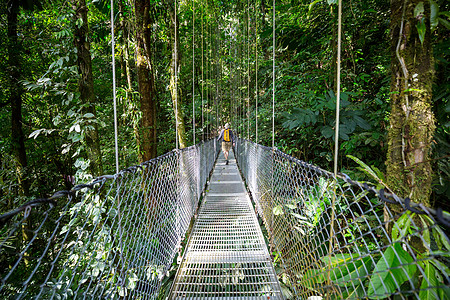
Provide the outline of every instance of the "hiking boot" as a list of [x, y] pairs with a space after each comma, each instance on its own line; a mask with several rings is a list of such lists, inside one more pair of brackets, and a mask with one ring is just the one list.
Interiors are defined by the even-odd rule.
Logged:
[[230, 164], [229, 163], [228, 159], [227, 161], [226, 159], [226, 165]]

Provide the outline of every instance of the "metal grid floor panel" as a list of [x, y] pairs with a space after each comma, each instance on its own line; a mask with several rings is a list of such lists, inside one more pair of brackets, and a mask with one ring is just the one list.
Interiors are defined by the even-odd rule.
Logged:
[[213, 299], [220, 300], [225, 299], [234, 300], [247, 299], [252, 300], [283, 299], [279, 283], [260, 228], [252, 206], [239, 173], [234, 159], [230, 159], [230, 164], [226, 166], [222, 155], [216, 165], [201, 208], [189, 240], [183, 260], [173, 285], [170, 299]]

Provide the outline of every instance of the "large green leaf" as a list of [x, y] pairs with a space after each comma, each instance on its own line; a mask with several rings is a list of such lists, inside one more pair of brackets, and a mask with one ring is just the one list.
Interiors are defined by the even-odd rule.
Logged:
[[422, 299], [437, 299], [441, 298], [438, 295], [438, 290], [435, 288], [443, 284], [438, 281], [436, 274], [436, 270], [432, 264], [428, 261], [423, 261], [424, 267], [424, 274], [420, 288], [419, 298]]
[[355, 253], [351, 254], [339, 254], [331, 257], [327, 256], [321, 257], [322, 262], [330, 269], [330, 279], [336, 284], [343, 287], [348, 286], [356, 286], [362, 283], [371, 269], [372, 269], [372, 261], [371, 257], [367, 257], [361, 258], [359, 253]]
[[[333, 277], [332, 275], [331, 278], [333, 282], [340, 286], [358, 286], [364, 282], [368, 274], [371, 270], [373, 265], [371, 257], [364, 257], [364, 258], [351, 262], [344, 266], [338, 269], [348, 272], [344, 275], [345, 272], [336, 272], [336, 269], [333, 273]], [[338, 276], [342, 274], [344, 276]]]
[[423, 18], [417, 22], [419, 23], [415, 25], [418, 31], [419, 37], [421, 44], [423, 44], [426, 32], [426, 30], [425, 19]]
[[326, 138], [331, 138], [334, 134], [334, 129], [329, 126], [323, 126], [321, 129], [321, 134]]
[[354, 116], [354, 120], [358, 126], [362, 128], [362, 129], [369, 130], [371, 129], [371, 125], [366, 121], [362, 118], [356, 115]]
[[355, 161], [360, 167], [359, 169], [361, 170], [369, 176], [376, 180], [376, 181], [384, 186], [385, 186], [384, 181], [383, 183], [384, 178], [382, 178], [381, 173], [377, 168], [377, 171], [379, 172], [374, 171], [373, 169], [358, 158], [354, 156], [350, 155], [347, 155], [347, 157]]
[[300, 281], [301, 286], [305, 287], [305, 288], [313, 290], [319, 285], [325, 281], [325, 276], [323, 270], [319, 269], [310, 269], [303, 273], [303, 274], [301, 282]]
[[398, 241], [402, 239], [408, 232], [410, 229], [412, 217], [409, 212], [407, 212], [401, 216], [394, 224], [392, 230], [391, 236], [393, 241]]
[[435, 1], [431, 0], [430, 3], [430, 12], [431, 10], [430, 17], [430, 23], [431, 31], [434, 31], [435, 29], [438, 25], [439, 21], [438, 22], [439, 7], [437, 3]]
[[362, 285], [358, 285], [356, 288], [352, 289], [351, 288], [345, 289], [345, 291], [340, 295], [341, 297], [337, 299], [361, 299], [365, 298], [365, 289]]
[[439, 23], [446, 27], [446, 28], [450, 30], [450, 22], [443, 18], [439, 17], [438, 19]]
[[412, 278], [417, 268], [411, 255], [402, 248], [401, 243], [395, 243], [386, 249], [382, 256], [375, 266], [374, 273], [370, 279], [368, 292], [369, 298], [374, 299], [374, 298], [381, 299], [388, 297], [394, 292], [399, 289], [402, 284], [410, 278]]
[[356, 253], [352, 254], [337, 254], [333, 256], [324, 256], [319, 259], [331, 269], [333, 269], [337, 267], [345, 265], [356, 259], [358, 259], [359, 256], [360, 258], [360, 254]]

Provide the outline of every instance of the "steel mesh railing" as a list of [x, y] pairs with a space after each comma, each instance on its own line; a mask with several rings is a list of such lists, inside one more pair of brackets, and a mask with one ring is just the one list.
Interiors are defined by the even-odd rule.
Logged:
[[101, 176], [90, 184], [75, 186], [73, 190], [58, 192], [49, 199], [37, 199], [0, 216], [0, 299], [119, 299], [155, 299], [161, 284], [179, 250], [197, 206], [219, 150], [215, 139], [181, 150], [176, 150], [140, 165], [128, 168], [114, 175]]
[[345, 175], [339, 175], [337, 179], [333, 174], [289, 156], [276, 149], [266, 147], [239, 138], [235, 150], [239, 166], [251, 193], [258, 213], [264, 221], [273, 251], [280, 257], [283, 273], [279, 275], [283, 283], [292, 288], [295, 299], [384, 299], [450, 299], [449, 279], [450, 271], [450, 243], [447, 235], [449, 223], [448, 214], [411, 203], [408, 199], [402, 199], [383, 190], [377, 190], [369, 185], [353, 181]]

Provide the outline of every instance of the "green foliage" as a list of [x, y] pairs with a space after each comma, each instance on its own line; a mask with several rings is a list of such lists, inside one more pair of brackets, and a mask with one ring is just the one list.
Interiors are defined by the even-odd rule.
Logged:
[[357, 168], [373, 179], [377, 182], [376, 188], [379, 189], [384, 188], [388, 188], [384, 174], [380, 171], [377, 167], [373, 166], [370, 167], [362, 161], [356, 157], [351, 155], [346, 156], [356, 162], [359, 166]]
[[370, 277], [368, 293], [370, 298], [385, 298], [398, 289], [404, 282], [413, 277], [414, 274], [418, 268], [413, 264], [413, 259], [410, 254], [403, 249], [400, 243], [395, 243], [386, 249], [377, 263], [374, 270], [376, 272]]
[[[287, 120], [283, 125], [285, 128], [292, 129], [297, 129], [306, 126], [311, 125], [319, 129], [323, 137], [327, 139], [334, 138], [334, 130], [335, 122], [331, 119], [324, 117], [335, 114], [335, 109], [336, 97], [332, 91], [328, 91], [324, 97], [319, 97], [317, 102], [313, 106], [313, 110], [294, 108], [291, 113], [285, 113], [284, 115]], [[364, 130], [370, 130], [371, 126], [367, 121], [362, 118], [364, 112], [360, 110], [356, 110], [352, 109], [351, 102], [348, 101], [349, 95], [348, 93], [342, 93], [340, 102], [342, 110], [340, 115], [339, 138], [343, 140], [349, 140], [349, 135], [353, 134], [358, 127]], [[320, 118], [316, 117], [319, 115], [323, 116]]]
[[[398, 291], [402, 291], [403, 283], [423, 275], [420, 281], [416, 282], [416, 288], [420, 290], [420, 299], [429, 299], [433, 298], [447, 299], [450, 288], [446, 287], [437, 289], [437, 287], [444, 286], [446, 275], [450, 269], [429, 253], [415, 253], [421, 260], [417, 260], [412, 257], [409, 251], [405, 250], [402, 241], [409, 238], [413, 235], [410, 226], [415, 214], [407, 212], [393, 225], [397, 229], [392, 231], [392, 238], [394, 242], [377, 255], [362, 252], [354, 253], [347, 253], [320, 257], [323, 268], [307, 270], [303, 275], [301, 284], [310, 289], [314, 290], [323, 284], [328, 278], [337, 286], [344, 288], [342, 296], [346, 298], [352, 296], [346, 291], [353, 290], [352, 294], [359, 297], [366, 295], [371, 299], [384, 299]], [[439, 253], [448, 257], [449, 246], [448, 239], [437, 225], [433, 225], [434, 238], [437, 242], [444, 241], [448, 244], [442, 248]], [[432, 225], [432, 220], [427, 217], [427, 225]], [[407, 292], [410, 288], [408, 283], [404, 291]]]
[[[72, 20], [74, 12], [69, 1], [41, 2], [39, 10], [21, 10], [18, 18], [19, 42], [22, 50], [21, 65], [23, 89], [23, 121], [28, 163], [27, 177], [31, 182], [31, 196], [46, 197], [56, 190], [72, 188], [72, 183], [63, 178], [75, 176], [78, 183], [91, 180], [85, 145], [86, 133], [95, 123], [99, 125], [105, 173], [114, 173], [114, 143], [109, 8], [105, 1], [87, 1], [97, 116], [84, 113], [77, 86], [78, 74], [72, 29], [83, 24]], [[230, 121], [242, 136], [255, 139], [256, 115], [258, 119], [258, 142], [267, 145], [272, 144], [272, 44], [271, 3], [250, 4], [250, 34], [247, 30], [246, 2], [195, 2], [195, 15], [191, 2], [179, 2], [180, 85], [188, 137], [191, 145], [212, 135], [217, 126]], [[335, 0], [276, 2], [275, 145], [284, 152], [326, 168], [331, 167], [335, 122], [336, 4]], [[383, 174], [390, 93], [389, 2], [384, 0], [344, 1], [343, 30], [341, 117], [339, 138], [340, 146], [340, 162], [343, 169], [359, 164], [357, 170], [352, 170], [358, 180], [367, 176], [374, 179], [377, 188], [386, 187]], [[416, 28], [422, 43], [426, 34], [425, 23], [430, 22], [437, 73], [436, 84], [433, 89], [437, 127], [433, 148], [436, 174], [434, 180], [436, 204], [447, 205], [450, 194], [449, 125], [449, 111], [448, 57], [449, 4], [441, 1], [424, 1], [415, 6]], [[138, 163], [137, 131], [141, 118], [135, 68], [134, 6], [130, 1], [123, 1], [123, 12], [115, 11], [117, 89], [119, 124], [119, 147], [121, 168]], [[173, 4], [153, 0], [150, 15], [153, 21], [151, 55], [154, 71], [157, 105], [158, 155], [175, 148], [175, 135], [173, 110], [169, 89], [170, 44], [171, 36], [168, 14]], [[7, 67], [7, 31], [5, 9], [2, 3], [0, 30], [0, 125], [0, 188], [1, 212], [7, 211], [28, 199], [21, 195], [19, 180], [11, 152], [9, 89]], [[321, 179], [308, 197], [273, 207], [274, 217], [295, 219], [295, 232], [306, 235], [325, 219], [325, 207], [330, 201], [330, 183]], [[389, 257], [399, 246], [395, 244], [373, 262], [348, 252], [347, 271], [337, 264], [333, 277], [341, 288], [347, 282], [357, 286], [355, 274], [375, 268], [383, 255]], [[393, 228], [392, 238], [399, 243], [411, 233], [411, 215], [405, 214]], [[424, 232], [424, 240], [444, 251], [449, 246], [437, 227]], [[436, 259], [419, 267], [430, 275], [443, 276], [446, 266]], [[125, 51], [127, 47], [131, 84], [127, 82]], [[101, 264], [93, 264], [90, 269], [101, 278]], [[324, 279], [310, 270], [304, 274], [306, 278]], [[158, 266], [152, 266], [148, 276], [159, 276]], [[338, 198], [337, 209], [342, 212], [347, 207]], [[301, 202], [305, 204], [305, 214], [300, 214], [297, 208]], [[355, 236], [350, 227], [345, 233], [350, 240]], [[313, 289], [314, 281], [305, 280], [305, 286]], [[132, 271], [128, 282], [130, 289], [134, 283]], [[196, 141], [193, 140], [193, 120], [196, 125]], [[364, 216], [357, 215], [357, 222], [365, 222]], [[434, 292], [421, 290], [421, 297]], [[353, 292], [359, 294], [362, 283]], [[406, 262], [409, 258], [398, 249]], [[422, 281], [421, 286], [426, 287], [429, 282]], [[369, 280], [360, 279], [366, 286]], [[430, 16], [422, 16], [429, 10]], [[214, 28], [226, 29], [226, 33]]]

